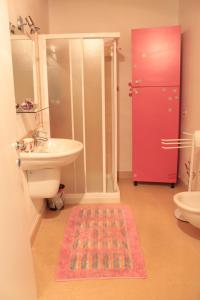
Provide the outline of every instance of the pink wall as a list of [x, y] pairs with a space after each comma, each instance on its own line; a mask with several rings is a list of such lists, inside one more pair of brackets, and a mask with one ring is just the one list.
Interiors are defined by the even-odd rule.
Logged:
[[56, 0], [49, 0], [49, 28], [51, 33], [97, 32], [119, 31], [121, 35], [120, 41], [121, 53], [119, 56], [120, 60], [119, 95], [119, 164], [118, 169], [121, 171], [131, 171], [131, 101], [128, 95], [128, 89], [127, 84], [131, 78], [131, 29], [139, 27], [147, 27], [175, 25], [178, 23], [178, 0], [170, 0], [166, 1], [154, 0], [120, 0], [98, 1], [87, 0], [83, 1], [79, 0]]
[[[197, 129], [200, 130], [200, 62], [200, 44], [199, 40], [200, 36], [200, 20], [199, 16], [200, 8], [200, 1], [194, 0], [189, 1], [185, 0], [181, 0], [180, 3], [180, 13], [179, 11], [180, 22], [182, 29], [182, 47], [183, 51], [182, 56], [182, 131], [192, 132]], [[184, 150], [181, 150], [180, 169], [180, 176], [183, 181], [187, 184], [188, 178], [185, 165], [190, 159], [190, 150]], [[199, 176], [198, 163], [200, 156], [197, 152], [197, 160], [195, 169], [196, 175], [196, 186], [192, 186], [195, 188], [200, 187], [199, 180]]]

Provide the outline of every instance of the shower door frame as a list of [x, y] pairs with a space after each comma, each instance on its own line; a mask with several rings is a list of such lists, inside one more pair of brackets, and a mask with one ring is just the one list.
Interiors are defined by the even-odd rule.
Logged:
[[[65, 194], [64, 197], [67, 203], [98, 203], [96, 202], [104, 203], [108, 202], [116, 203], [120, 202], [120, 193], [117, 182], [117, 40], [120, 36], [120, 32], [112, 32], [110, 33], [90, 33], [56, 34], [43, 34], [39, 35], [40, 70], [41, 76], [41, 96], [42, 106], [49, 108], [43, 111], [43, 126], [47, 131], [50, 137], [50, 122], [49, 103], [48, 82], [47, 67], [46, 44], [46, 40], [59, 39], [63, 39], [67, 40], [78, 39], [82, 40], [87, 39], [102, 39], [102, 46], [104, 46], [103, 42], [104, 38], [108, 38], [113, 39], [113, 53], [112, 80], [113, 88], [112, 111], [112, 166], [113, 164], [112, 171], [114, 192], [106, 192], [106, 158], [105, 115], [105, 84], [104, 61], [104, 47], [102, 50], [101, 74], [102, 82], [102, 149], [103, 167], [102, 165], [103, 173], [103, 192], [88, 192], [87, 189], [86, 154], [85, 147], [85, 126], [84, 111], [85, 107], [84, 100], [84, 92], [82, 97], [83, 113], [83, 125], [84, 167], [85, 189], [84, 193]], [[73, 100], [72, 87], [71, 89], [71, 102], [72, 118], [71, 122], [72, 130], [72, 137], [74, 140], [73, 104]], [[70, 75], [70, 88], [72, 85], [72, 80]], [[82, 71], [82, 77], [84, 80], [84, 75]], [[82, 86], [83, 92], [84, 90], [84, 86]]]

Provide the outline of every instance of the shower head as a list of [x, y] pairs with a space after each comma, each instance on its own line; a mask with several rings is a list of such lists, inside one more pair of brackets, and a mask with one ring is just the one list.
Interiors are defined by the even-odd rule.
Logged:
[[41, 29], [40, 28], [36, 26], [32, 18], [30, 17], [32, 16], [29, 16], [25, 18], [27, 23], [30, 28], [30, 33], [32, 34], [37, 32]]
[[16, 26], [10, 22], [9, 23], [10, 33], [15, 34], [15, 32]]
[[24, 31], [24, 27], [28, 24], [27, 23], [26, 24], [21, 16], [19, 16], [17, 20], [17, 26], [18, 30], [22, 31], [24, 34], [25, 29]]

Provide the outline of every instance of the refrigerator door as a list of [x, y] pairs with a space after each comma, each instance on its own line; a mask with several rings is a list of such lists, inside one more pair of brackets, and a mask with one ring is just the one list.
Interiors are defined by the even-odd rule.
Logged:
[[159, 28], [141, 29], [136, 29], [132, 30], [132, 85], [136, 87], [143, 86], [180, 86], [180, 26], [174, 26], [172, 27]]
[[133, 181], [162, 182], [171, 183], [175, 183], [177, 179], [177, 173], [178, 151], [177, 149], [165, 150], [161, 148], [161, 139], [178, 138], [179, 132], [179, 87], [146, 87], [144, 88], [134, 88], [133, 91], [132, 109], [133, 117], [133, 130], [132, 134], [133, 148]]

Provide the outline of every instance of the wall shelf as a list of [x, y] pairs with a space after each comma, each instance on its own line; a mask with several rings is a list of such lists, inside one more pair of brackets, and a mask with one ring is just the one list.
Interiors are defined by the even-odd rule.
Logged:
[[28, 110], [23, 110], [20, 108], [16, 109], [16, 113], [21, 113], [19, 114], [24, 113], [30, 113], [28, 114], [33, 113], [38, 113], [44, 110], [49, 108], [50, 107], [46, 107], [44, 108], [35, 108]]

